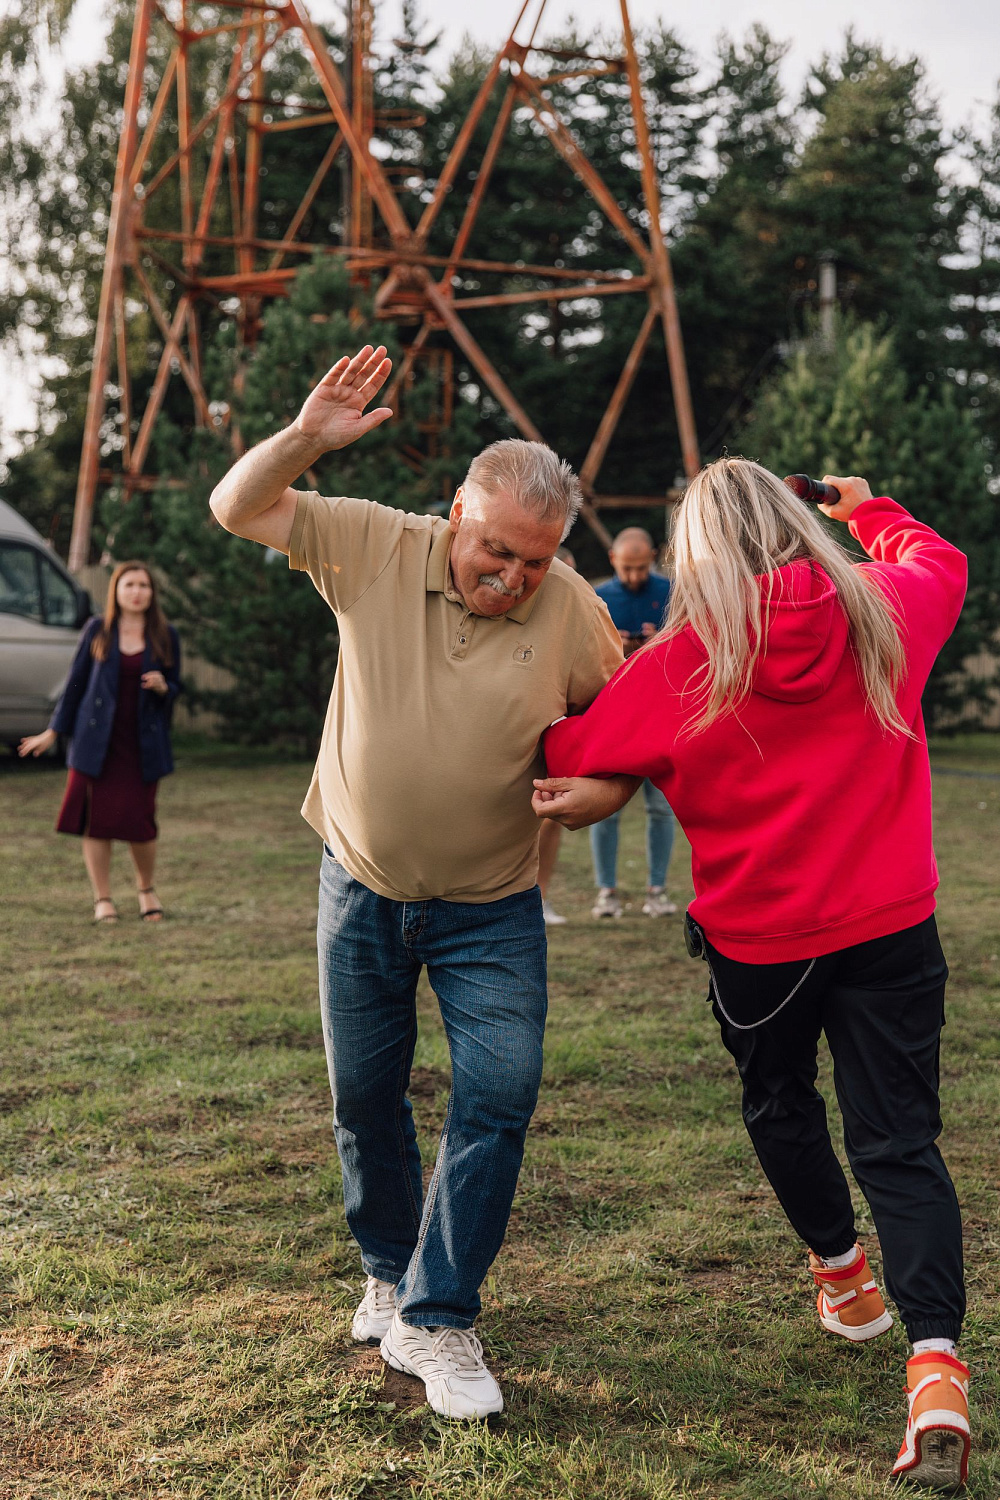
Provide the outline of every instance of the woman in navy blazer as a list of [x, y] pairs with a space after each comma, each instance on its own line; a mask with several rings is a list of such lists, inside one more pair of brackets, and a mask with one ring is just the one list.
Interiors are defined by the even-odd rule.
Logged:
[[174, 769], [169, 734], [172, 705], [180, 689], [180, 647], [176, 630], [166, 622], [158, 603], [154, 579], [143, 563], [129, 562], [118, 565], [110, 581], [104, 618], [93, 618], [84, 628], [68, 678], [47, 731], [21, 740], [20, 755], [41, 754], [61, 735], [69, 737], [67, 785], [56, 830], [82, 836], [84, 858], [94, 891], [96, 921], [115, 922], [119, 916], [110, 895], [111, 841], [128, 841], [136, 875], [141, 918], [159, 921], [164, 916], [153, 887], [157, 832], [155, 805], [157, 782]]

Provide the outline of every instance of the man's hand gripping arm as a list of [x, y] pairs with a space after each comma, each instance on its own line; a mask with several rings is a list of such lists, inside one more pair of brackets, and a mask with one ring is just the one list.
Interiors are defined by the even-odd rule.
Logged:
[[352, 358], [342, 356], [310, 394], [293, 424], [245, 453], [214, 489], [210, 502], [212, 512], [223, 527], [234, 534], [287, 553], [299, 494], [289, 485], [326, 452], [347, 446], [394, 414], [385, 406], [366, 413], [365, 409], [387, 380], [392, 368], [384, 347], [366, 346]]
[[642, 783], [642, 778], [623, 774], [609, 778], [577, 777], [535, 779], [532, 806], [538, 818], [553, 820], [572, 831], [603, 820], [617, 812], [630, 800]]

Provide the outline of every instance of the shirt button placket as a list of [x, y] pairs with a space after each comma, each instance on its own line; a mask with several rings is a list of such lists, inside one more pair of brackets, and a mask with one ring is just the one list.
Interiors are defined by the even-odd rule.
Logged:
[[475, 623], [470, 611], [466, 612], [460, 622], [451, 654], [453, 658], [463, 659], [467, 654], [475, 627]]

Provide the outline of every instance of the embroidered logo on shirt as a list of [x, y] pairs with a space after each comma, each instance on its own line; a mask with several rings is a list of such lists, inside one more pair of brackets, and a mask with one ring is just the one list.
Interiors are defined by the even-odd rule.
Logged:
[[534, 648], [530, 645], [518, 644], [513, 654], [513, 659], [516, 663], [523, 664], [528, 664], [534, 659]]

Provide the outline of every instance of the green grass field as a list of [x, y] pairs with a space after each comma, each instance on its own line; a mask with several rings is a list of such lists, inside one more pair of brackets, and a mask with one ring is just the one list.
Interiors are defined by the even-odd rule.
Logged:
[[[486, 1285], [481, 1333], [508, 1400], [505, 1415], [489, 1427], [448, 1426], [429, 1413], [417, 1383], [385, 1371], [376, 1351], [351, 1348], [348, 1325], [362, 1279], [344, 1226], [317, 1007], [313, 941], [318, 843], [296, 813], [309, 768], [189, 748], [161, 792], [161, 893], [171, 917], [160, 929], [138, 921], [122, 857], [115, 868], [123, 920], [116, 930], [92, 927], [78, 845], [51, 832], [63, 780], [57, 770], [0, 763], [0, 908], [2, 1215], [0, 1497], [182, 1497], [186, 1500], [564, 1500], [706, 1497], [717, 1500], [855, 1500], [894, 1493], [885, 1478], [902, 1434], [904, 1337], [898, 1327], [873, 1346], [844, 1347], [819, 1330], [802, 1250], [773, 1201], [739, 1121], [737, 1081], [704, 1000], [704, 969], [685, 957], [679, 919], [592, 924], [586, 835], [567, 836], [553, 897], [572, 920], [550, 942], [551, 1006], [545, 1077], [506, 1246]], [[993, 1303], [998, 1262], [1000, 743], [983, 737], [937, 750], [937, 828], [943, 884], [939, 917], [952, 974], [943, 1061], [945, 1148], [964, 1207], [971, 1302], [963, 1353], [973, 1367], [976, 1444], [969, 1494], [979, 1500], [1000, 1496], [997, 1405], [1000, 1322]], [[412, 1095], [429, 1162], [449, 1088], [447, 1054], [433, 996], [425, 989]], [[621, 882], [637, 895], [643, 883], [640, 811], [626, 813]], [[687, 896], [687, 850], [679, 839], [672, 886]]]

